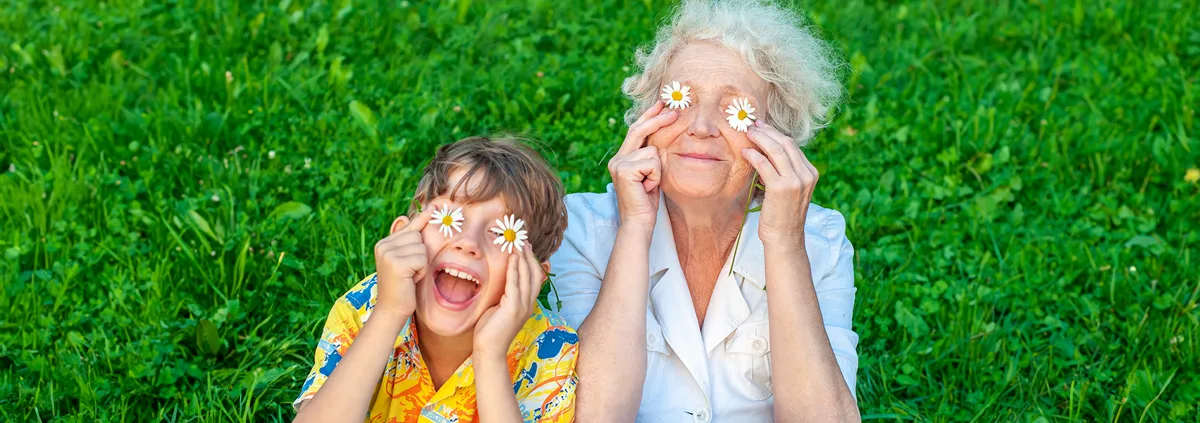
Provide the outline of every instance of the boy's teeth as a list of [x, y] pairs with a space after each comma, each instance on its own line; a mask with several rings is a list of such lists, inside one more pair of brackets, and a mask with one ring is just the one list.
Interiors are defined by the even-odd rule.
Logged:
[[452, 276], [467, 280], [478, 283], [478, 281], [473, 277], [465, 272], [461, 272], [455, 269], [450, 268], [446, 268], [445, 271], [448, 274]]

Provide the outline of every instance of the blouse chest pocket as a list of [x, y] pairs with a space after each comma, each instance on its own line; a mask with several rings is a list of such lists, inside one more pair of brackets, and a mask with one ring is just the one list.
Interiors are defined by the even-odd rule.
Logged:
[[646, 338], [647, 359], [646, 366], [646, 378], [643, 385], [642, 399], [641, 404], [651, 404], [657, 398], [663, 383], [663, 375], [671, 357], [671, 353], [662, 331], [661, 327], [652, 315], [648, 313], [647, 317]]
[[763, 400], [773, 395], [771, 377], [769, 328], [766, 322], [760, 323], [748, 323], [741, 325], [725, 342], [726, 351], [731, 361], [733, 377], [732, 384], [735, 389], [753, 400]]

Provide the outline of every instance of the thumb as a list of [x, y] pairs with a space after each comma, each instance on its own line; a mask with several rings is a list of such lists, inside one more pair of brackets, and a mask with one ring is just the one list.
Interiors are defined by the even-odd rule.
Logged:
[[428, 206], [420, 212], [409, 221], [401, 230], [404, 231], [422, 231], [430, 222], [431, 217], [437, 206]]

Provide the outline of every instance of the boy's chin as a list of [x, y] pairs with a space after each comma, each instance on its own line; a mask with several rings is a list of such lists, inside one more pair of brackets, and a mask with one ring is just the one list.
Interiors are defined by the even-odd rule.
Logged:
[[435, 304], [433, 305], [418, 306], [417, 317], [423, 322], [425, 327], [437, 335], [444, 337], [453, 337], [472, 332], [478, 320], [478, 315], [474, 307], [466, 310], [458, 311], [447, 310]]

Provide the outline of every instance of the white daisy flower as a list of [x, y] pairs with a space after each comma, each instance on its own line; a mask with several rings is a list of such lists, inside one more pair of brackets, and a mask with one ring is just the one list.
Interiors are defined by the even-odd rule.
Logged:
[[519, 252], [522, 251], [528, 237], [527, 231], [523, 229], [524, 225], [524, 221], [515, 217], [515, 215], [505, 215], [503, 221], [496, 220], [498, 227], [491, 228], [491, 231], [497, 235], [497, 237], [493, 244], [501, 244], [501, 250], [511, 254], [514, 248]]
[[435, 205], [432, 218], [428, 223], [441, 225], [438, 229], [443, 236], [449, 238], [453, 236], [453, 231], [462, 232], [462, 223], [464, 219], [461, 207], [451, 210], [445, 202], [442, 209], [437, 209]]
[[691, 101], [689, 86], [683, 86], [677, 81], [673, 81], [672, 84], [663, 85], [661, 97], [667, 104], [669, 108], [683, 109], [689, 106]]
[[752, 113], [756, 110], [750, 104], [748, 98], [736, 99], [733, 102], [725, 111], [728, 114], [727, 121], [732, 128], [740, 132], [746, 132], [749, 126], [753, 125], [753, 121], [757, 119]]

